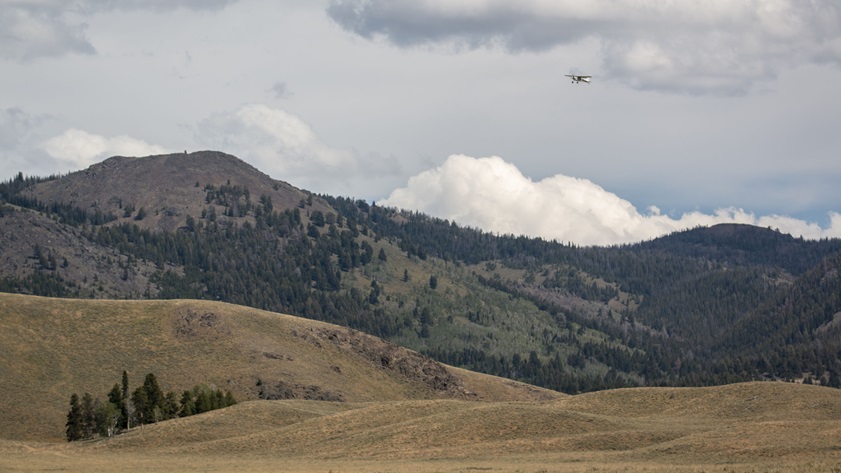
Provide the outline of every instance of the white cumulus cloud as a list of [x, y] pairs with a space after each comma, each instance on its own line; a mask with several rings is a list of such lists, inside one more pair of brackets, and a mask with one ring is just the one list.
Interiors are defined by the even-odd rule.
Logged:
[[784, 216], [756, 216], [741, 209], [732, 208], [720, 209], [712, 214], [697, 212], [686, 213], [676, 219], [662, 214], [655, 206], [641, 214], [632, 204], [588, 180], [558, 174], [536, 182], [523, 175], [517, 167], [498, 157], [475, 158], [463, 155], [452, 155], [439, 167], [425, 171], [410, 178], [406, 187], [394, 190], [380, 205], [416, 210], [465, 225], [503, 234], [523, 235], [586, 245], [606, 245], [636, 242], [653, 238], [678, 230], [721, 223], [743, 223], [778, 229], [783, 232], [807, 238], [841, 237], [841, 214], [831, 213], [831, 225], [825, 229], [816, 224]]
[[61, 134], [46, 141], [42, 145], [42, 149], [54, 158], [70, 164], [77, 169], [85, 168], [105, 158], [115, 155], [137, 157], [168, 153], [166, 149], [160, 146], [147, 143], [141, 140], [124, 135], [109, 138], [104, 136], [90, 133], [72, 127]]

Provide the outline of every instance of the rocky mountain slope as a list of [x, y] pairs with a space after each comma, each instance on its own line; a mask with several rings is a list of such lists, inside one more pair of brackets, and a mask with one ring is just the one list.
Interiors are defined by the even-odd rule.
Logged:
[[[219, 152], [201, 151], [200, 152], [154, 156], [141, 158], [113, 157], [84, 170], [69, 174], [60, 179], [39, 183], [26, 190], [23, 195], [47, 204], [62, 203], [88, 211], [97, 211], [115, 216], [118, 221], [134, 221], [141, 227], [170, 231], [183, 227], [188, 215], [197, 218], [216, 202], [208, 197], [208, 189], [222, 189], [227, 186], [234, 187], [243, 194], [247, 193], [242, 203], [252, 198], [256, 201], [265, 195], [279, 209], [291, 208], [312, 197], [282, 181], [275, 180], [236, 157]], [[317, 198], [313, 209], [328, 210]], [[137, 218], [141, 208], [145, 213], [145, 217]], [[233, 198], [229, 203], [235, 206]]]

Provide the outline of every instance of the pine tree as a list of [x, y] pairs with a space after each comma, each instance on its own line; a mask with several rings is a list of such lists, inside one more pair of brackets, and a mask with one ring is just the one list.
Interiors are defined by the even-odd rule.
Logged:
[[220, 389], [214, 391], [212, 397], [212, 407], [214, 410], [219, 409], [226, 407], [225, 404], [225, 399], [223, 391]]
[[108, 395], [108, 403], [114, 405], [118, 412], [117, 424], [116, 428], [125, 428], [126, 423], [125, 414], [126, 408], [119, 384], [115, 383]]
[[225, 397], [225, 407], [234, 406], [237, 402], [234, 397], [230, 391], [227, 391]]
[[66, 437], [68, 441], [74, 441], [82, 439], [82, 417], [81, 408], [78, 395], [73, 393], [70, 400], [70, 409], [67, 416], [66, 429]]
[[92, 438], [97, 431], [95, 412], [95, 405], [94, 400], [90, 393], [86, 393], [82, 396], [81, 407], [81, 429], [83, 438], [87, 439]]
[[185, 390], [182, 395], [180, 402], [181, 405], [180, 416], [183, 417], [191, 416], [196, 414], [196, 406], [191, 391]]
[[132, 394], [131, 399], [131, 403], [134, 408], [134, 413], [133, 417], [136, 424], [142, 425], [153, 421], [153, 412], [154, 406], [150, 406], [146, 392], [142, 387], [138, 387]]
[[148, 373], [145, 378], [143, 385], [139, 387], [133, 392], [131, 400], [135, 409], [135, 419], [142, 424], [154, 423], [162, 418], [165, 407], [165, 397], [158, 384], [154, 373]]
[[129, 430], [131, 423], [131, 418], [133, 414], [133, 409], [129, 394], [129, 380], [127, 372], [124, 369], [122, 376], [122, 393], [121, 414], [123, 423], [121, 427]]
[[207, 389], [201, 389], [199, 393], [197, 394], [195, 403], [196, 405], [196, 413], [198, 414], [206, 412], [213, 410], [211, 397], [209, 394]]
[[827, 386], [835, 388], [841, 388], [841, 376], [839, 376], [839, 371], [834, 368], [830, 370], [828, 379]]
[[164, 398], [163, 406], [161, 410], [162, 412], [163, 420], [172, 419], [178, 417], [178, 415], [180, 408], [178, 401], [177, 401], [175, 392], [171, 391], [166, 394]]
[[163, 409], [165, 397], [163, 392], [159, 386], [156, 377], [153, 373], [148, 373], [145, 378], [143, 388], [146, 392], [147, 398], [152, 410], [156, 407]]

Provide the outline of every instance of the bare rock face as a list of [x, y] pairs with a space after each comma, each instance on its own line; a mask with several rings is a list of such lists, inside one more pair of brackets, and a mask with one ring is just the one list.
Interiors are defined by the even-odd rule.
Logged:
[[394, 373], [412, 383], [425, 388], [444, 397], [469, 399], [475, 396], [466, 389], [460, 379], [447, 369], [445, 365], [423, 355], [378, 338], [350, 329], [323, 328], [315, 330], [292, 334], [319, 346], [329, 343], [354, 356], [363, 358], [373, 365]]
[[179, 311], [176, 317], [175, 326], [175, 333], [177, 338], [182, 339], [195, 339], [199, 338], [210, 339], [217, 339], [231, 334], [230, 330], [225, 326], [224, 319], [212, 312], [208, 311], [199, 311], [189, 307]]
[[[69, 283], [71, 293], [67, 294], [56, 294], [76, 297], [97, 298], [155, 297], [158, 292], [157, 287], [149, 279], [159, 270], [153, 262], [134, 259], [129, 265], [129, 258], [114, 248], [109, 248], [92, 242], [81, 228], [62, 224], [49, 216], [30, 210], [7, 206], [13, 210], [4, 210], [0, 216], [0, 277], [23, 279], [36, 273], [42, 276], [56, 277]], [[178, 272], [176, 268], [166, 265], [166, 269]]]
[[340, 393], [330, 391], [316, 385], [304, 385], [295, 383], [291, 383], [281, 380], [271, 383], [267, 383], [259, 379], [257, 386], [259, 399], [268, 400], [296, 399], [339, 402], [345, 402], [344, 396]]

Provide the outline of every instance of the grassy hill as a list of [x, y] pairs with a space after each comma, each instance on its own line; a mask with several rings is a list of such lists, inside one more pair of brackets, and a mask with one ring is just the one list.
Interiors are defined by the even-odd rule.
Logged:
[[[152, 447], [171, 453], [221, 454], [270, 452], [275, 455], [294, 458], [386, 459], [485, 458], [578, 451], [625, 452], [643, 456], [679, 450], [706, 458], [713, 454], [731, 455], [744, 454], [780, 455], [835, 450], [841, 433], [833, 424], [841, 420], [841, 392], [825, 388], [777, 383], [750, 383], [708, 388], [629, 388], [577, 395], [553, 401], [478, 403], [454, 400], [400, 401], [344, 405], [291, 401], [247, 403], [203, 417], [181, 419], [173, 423], [150, 426], [147, 432], [123, 436], [96, 448], [119, 450]], [[796, 439], [782, 432], [788, 428], [792, 433], [812, 430], [805, 438]], [[211, 438], [199, 441], [200, 433], [212, 430]]]
[[515, 402], [473, 402], [458, 400], [411, 400], [359, 403], [342, 403], [294, 400], [245, 402], [222, 410], [147, 426], [110, 440], [57, 445], [0, 441], [0, 466], [29, 468], [42, 471], [60, 467], [91, 471], [111, 471], [118, 460], [122, 471], [145, 471], [151, 468], [184, 471], [486, 471], [636, 471], [663, 472], [836, 471], [841, 465], [841, 428], [841, 391], [824, 387], [776, 383], [750, 383], [706, 388], [630, 388], [577, 395], [549, 401]]
[[[90, 471], [171, 471], [437, 471], [638, 471], [661, 472], [838, 471], [841, 467], [841, 389], [786, 383], [749, 383], [701, 388], [627, 388], [569, 396], [519, 383], [448, 367], [386, 341], [334, 325], [224, 303], [205, 301], [123, 301], [60, 299], [0, 293], [0, 406], [0, 471]], [[163, 390], [179, 392], [201, 382], [232, 391], [241, 402], [233, 407], [136, 428], [112, 439], [67, 443], [61, 438], [71, 392], [103, 396], [120, 378], [123, 369], [128, 369], [134, 388], [148, 371], [156, 374]]]
[[102, 398], [127, 369], [134, 389], [147, 373], [154, 372], [164, 391], [181, 392], [203, 383], [232, 392], [238, 400], [284, 398], [358, 402], [422, 399], [507, 400], [552, 399], [561, 394], [506, 380], [448, 367], [401, 347], [344, 327], [223, 303], [203, 301], [123, 301], [58, 299], [0, 293], [0, 393], [0, 438], [62, 440], [70, 394], [87, 392]]

